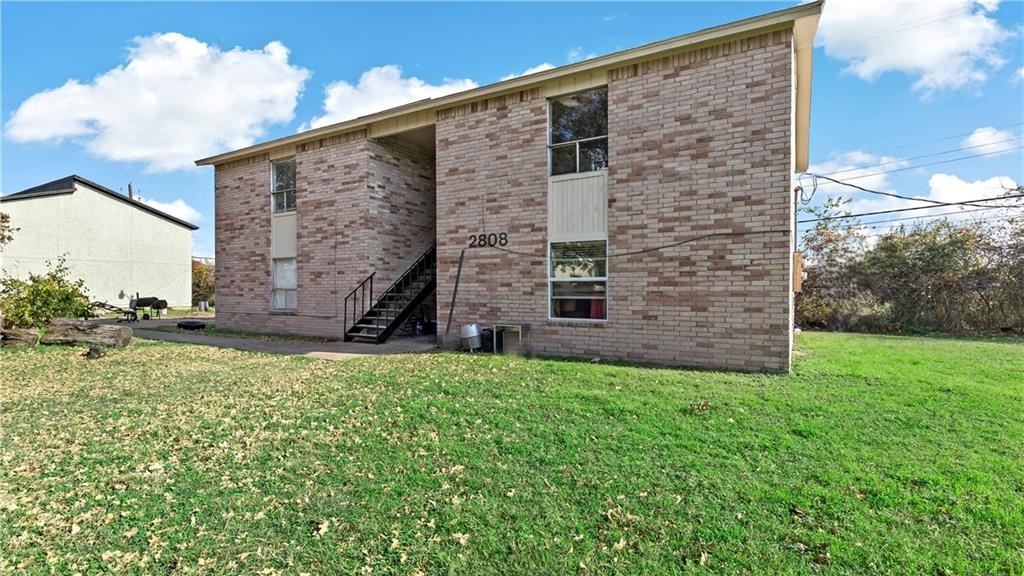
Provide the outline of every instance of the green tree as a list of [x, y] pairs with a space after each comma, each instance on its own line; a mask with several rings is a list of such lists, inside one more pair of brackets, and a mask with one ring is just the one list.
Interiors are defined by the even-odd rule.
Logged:
[[215, 266], [213, 262], [196, 259], [192, 259], [192, 305], [195, 306], [201, 301], [206, 301], [213, 305], [215, 297]]
[[849, 330], [854, 328], [857, 319], [865, 314], [873, 304], [862, 292], [853, 280], [855, 269], [865, 245], [865, 237], [856, 218], [836, 218], [851, 215], [846, 206], [850, 201], [841, 197], [829, 198], [822, 206], [802, 208], [802, 211], [819, 219], [812, 228], [801, 239], [801, 250], [804, 254], [806, 279], [795, 301], [796, 323], [805, 327], [838, 330]]

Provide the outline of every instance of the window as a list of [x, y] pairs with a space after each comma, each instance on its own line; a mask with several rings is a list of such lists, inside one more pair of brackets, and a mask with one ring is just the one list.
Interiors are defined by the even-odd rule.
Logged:
[[550, 163], [552, 176], [601, 170], [608, 167], [608, 140], [607, 88], [600, 88], [553, 98], [549, 102], [550, 128]]
[[549, 247], [549, 275], [550, 317], [596, 320], [606, 320], [607, 267], [607, 240], [594, 241], [552, 242]]
[[297, 309], [297, 263], [296, 258], [279, 258], [272, 260], [272, 280], [273, 284], [272, 295], [272, 309]]
[[296, 183], [296, 167], [294, 158], [272, 162], [272, 209], [273, 213], [292, 211], [296, 209], [295, 195]]

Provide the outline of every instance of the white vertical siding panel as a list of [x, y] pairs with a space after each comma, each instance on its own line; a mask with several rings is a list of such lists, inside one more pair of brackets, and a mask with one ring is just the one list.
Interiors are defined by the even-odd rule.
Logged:
[[548, 207], [548, 232], [550, 241], [558, 241], [602, 237], [607, 237], [607, 172], [597, 172], [554, 177], [549, 180]]
[[296, 257], [297, 253], [297, 223], [296, 212], [286, 212], [288, 213], [273, 214], [271, 220], [271, 258], [289, 258]]

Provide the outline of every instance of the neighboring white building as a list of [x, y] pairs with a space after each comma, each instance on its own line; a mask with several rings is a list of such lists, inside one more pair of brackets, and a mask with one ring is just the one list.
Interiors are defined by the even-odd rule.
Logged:
[[191, 233], [196, 226], [98, 184], [73, 175], [0, 198], [0, 211], [10, 215], [12, 227], [18, 228], [11, 243], [0, 251], [0, 268], [6, 274], [18, 277], [45, 271], [47, 262], [64, 255], [73, 277], [83, 279], [90, 299], [124, 307], [136, 293], [165, 299], [170, 307], [186, 307], [191, 305]]

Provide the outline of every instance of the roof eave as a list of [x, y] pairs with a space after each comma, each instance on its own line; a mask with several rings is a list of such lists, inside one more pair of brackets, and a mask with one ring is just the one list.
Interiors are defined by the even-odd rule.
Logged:
[[559, 78], [594, 70], [625, 65], [661, 53], [698, 45], [724, 42], [735, 37], [785, 25], [791, 25], [800, 19], [813, 18], [815, 28], [824, 0], [818, 0], [805, 4], [702, 30], [599, 57], [437, 98], [420, 101], [334, 124], [197, 160], [196, 166], [214, 165], [255, 155], [283, 146], [297, 144], [331, 135], [353, 131], [373, 123], [406, 114], [454, 106], [462, 102], [527, 89]]
[[83, 184], [115, 199], [128, 204], [156, 216], [193, 231], [198, 230], [198, 226], [169, 214], [132, 198], [126, 196], [107, 187], [74, 174], [72, 177], [76, 183]]

